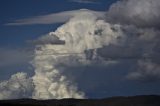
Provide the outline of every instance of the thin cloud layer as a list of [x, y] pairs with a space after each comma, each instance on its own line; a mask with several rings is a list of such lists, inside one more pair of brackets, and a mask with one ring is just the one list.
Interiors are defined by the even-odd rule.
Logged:
[[82, 3], [87, 4], [98, 4], [99, 3], [98, 0], [70, 0], [70, 2]]
[[42, 24], [51, 24], [60, 23], [64, 23], [68, 21], [69, 21], [69, 19], [82, 12], [82, 13], [85, 12], [90, 12], [94, 14], [100, 18], [104, 17], [105, 12], [100, 11], [96, 11], [85, 9], [81, 9], [79, 10], [63, 11], [64, 12], [55, 13], [47, 15], [37, 16], [30, 18], [16, 20], [10, 23], [4, 24], [7, 25], [14, 25], [12, 26], [19, 25], [27, 25]]
[[18, 48], [16, 49], [4, 48], [0, 48], [0, 54], [1, 52], [0, 59], [1, 59], [0, 63], [0, 67], [6, 67], [16, 65], [18, 64], [29, 63], [27, 62], [31, 60], [32, 52], [28, 50], [23, 48], [24, 49], [20, 48], [22, 49]]

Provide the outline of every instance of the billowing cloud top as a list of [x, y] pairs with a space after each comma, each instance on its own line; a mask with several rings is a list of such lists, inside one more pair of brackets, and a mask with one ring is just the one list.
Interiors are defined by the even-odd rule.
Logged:
[[31, 93], [33, 89], [33, 85], [34, 86], [32, 82], [32, 80], [30, 77], [29, 79], [26, 73], [19, 72], [19, 73], [12, 75], [10, 79], [8, 81], [4, 81], [0, 83], [0, 99], [14, 99], [23, 98], [27, 98], [31, 97]]

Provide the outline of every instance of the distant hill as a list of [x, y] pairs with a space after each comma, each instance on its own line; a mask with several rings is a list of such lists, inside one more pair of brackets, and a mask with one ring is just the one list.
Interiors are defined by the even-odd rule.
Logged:
[[114, 97], [103, 99], [71, 99], [51, 100], [42, 100], [26, 99], [9, 100], [0, 100], [0, 106], [160, 106], [160, 96], [153, 95], [149, 95], [147, 96], [140, 96], [124, 97]]

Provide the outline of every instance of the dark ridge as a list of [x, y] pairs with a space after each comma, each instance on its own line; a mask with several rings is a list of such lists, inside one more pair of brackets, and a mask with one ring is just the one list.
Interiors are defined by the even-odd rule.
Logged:
[[23, 99], [7, 100], [0, 100], [0, 106], [160, 106], [160, 96], [156, 95], [148, 95], [143, 96], [137, 96], [121, 97], [114, 97], [102, 99], [67, 99], [55, 100], [57, 99], [49, 100], [43, 100], [27, 99]]

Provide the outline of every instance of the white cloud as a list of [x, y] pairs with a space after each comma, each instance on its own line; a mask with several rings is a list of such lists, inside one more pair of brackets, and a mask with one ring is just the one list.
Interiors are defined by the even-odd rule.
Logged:
[[[74, 82], [71, 81], [70, 78], [66, 77], [63, 71], [68, 67], [71, 67], [77, 65], [81, 65], [92, 64], [92, 61], [97, 59], [104, 64], [107, 62], [102, 60], [104, 59], [98, 57], [96, 53], [96, 49], [99, 48], [103, 47], [105, 45], [114, 44], [118, 44], [117, 38], [123, 35], [123, 33], [119, 25], [112, 25], [104, 21], [99, 19], [98, 16], [91, 12], [87, 11], [88, 12], [83, 12], [78, 14], [74, 17], [70, 19], [67, 23], [58, 28], [55, 32], [51, 32], [47, 35], [42, 38], [43, 42], [49, 42], [45, 40], [47, 39], [51, 39], [55, 37], [55, 36], [59, 38], [59, 40], [63, 40], [66, 43], [62, 45], [58, 45], [45, 43], [37, 45], [40, 49], [35, 50], [35, 55], [34, 59], [32, 63], [35, 68], [35, 74], [33, 78], [34, 83], [35, 85], [35, 89], [34, 93], [33, 98], [40, 99], [45, 99], [58, 98], [56, 99], [65, 98], [84, 98], [84, 96], [83, 92], [79, 91], [77, 86], [75, 86]], [[93, 50], [92, 55], [88, 58], [87, 59], [88, 54], [85, 50], [90, 50], [92, 49]], [[113, 28], [114, 28], [118, 31], [113, 31], [112, 27]]]
[[[86, 64], [86, 60], [82, 61], [81, 57], [87, 58], [85, 56], [85, 50], [90, 49], [95, 49], [105, 44], [107, 45], [111, 43], [116, 43], [116, 37], [122, 35], [116, 32], [112, 32], [110, 24], [106, 23], [102, 20], [97, 21], [101, 15], [102, 17], [102, 13], [90, 11], [91, 10], [79, 10], [80, 11], [75, 13], [77, 15], [70, 19], [67, 23], [63, 25], [54, 32], [52, 32], [45, 36], [38, 39], [37, 42], [37, 46], [41, 49], [35, 49], [34, 59], [33, 59], [32, 63], [35, 69], [35, 75], [31, 78], [33, 78], [33, 83], [35, 86], [32, 98], [41, 99], [51, 99], [72, 98], [85, 98], [84, 93], [78, 90], [77, 86], [75, 86], [74, 82], [73, 82], [63, 74], [63, 70], [65, 69], [66, 65], [74, 65], [76, 61], [76, 63], [85, 64]], [[22, 96], [16, 91], [18, 90], [13, 91], [9, 89], [9, 90], [5, 91], [1, 94], [3, 97], [4, 93], [8, 92], [8, 96], [5, 97], [7, 98], [17, 98]], [[101, 31], [102, 35], [95, 35], [94, 31], [98, 28], [103, 30]], [[57, 40], [65, 41], [65, 44], [61, 45], [54, 45]], [[8, 83], [1, 87], [1, 89], [7, 86], [10, 81], [10, 80], [6, 81], [7, 82]], [[60, 65], [61, 64], [65, 64], [60, 67], [56, 67]], [[108, 36], [104, 36], [108, 32]], [[83, 53], [81, 55], [75, 53]], [[103, 39], [99, 36], [101, 36], [106, 39]], [[11, 82], [13, 78], [11, 76], [11, 80]], [[18, 93], [16, 97], [15, 97], [16, 93]], [[58, 54], [63, 54], [61, 55], [56, 55]], [[69, 64], [73, 62], [74, 64]], [[50, 42], [54, 42], [54, 43], [50, 43]], [[118, 26], [114, 26], [117, 27], [118, 29]], [[70, 60], [74, 60], [74, 62], [73, 61]], [[100, 41], [97, 40], [99, 39]], [[73, 56], [74, 58], [71, 57]]]
[[24, 98], [28, 98], [30, 97], [32, 93], [33, 87], [32, 79], [27, 77], [27, 75], [28, 74], [24, 73], [19, 72], [19, 73], [12, 75], [10, 79], [6, 81], [0, 82], [0, 100], [5, 99], [13, 99]]
[[35, 16], [31, 18], [22, 19], [16, 20], [10, 23], [4, 24], [7, 25], [26, 25], [41, 24], [47, 24], [62, 23], [67, 22], [68, 20], [78, 14], [85, 12], [90, 12], [96, 15], [100, 18], [104, 17], [105, 12], [101, 11], [96, 11], [85, 9], [81, 9], [79, 10], [64, 11], [62, 12], [56, 13], [45, 15], [39, 16]]

